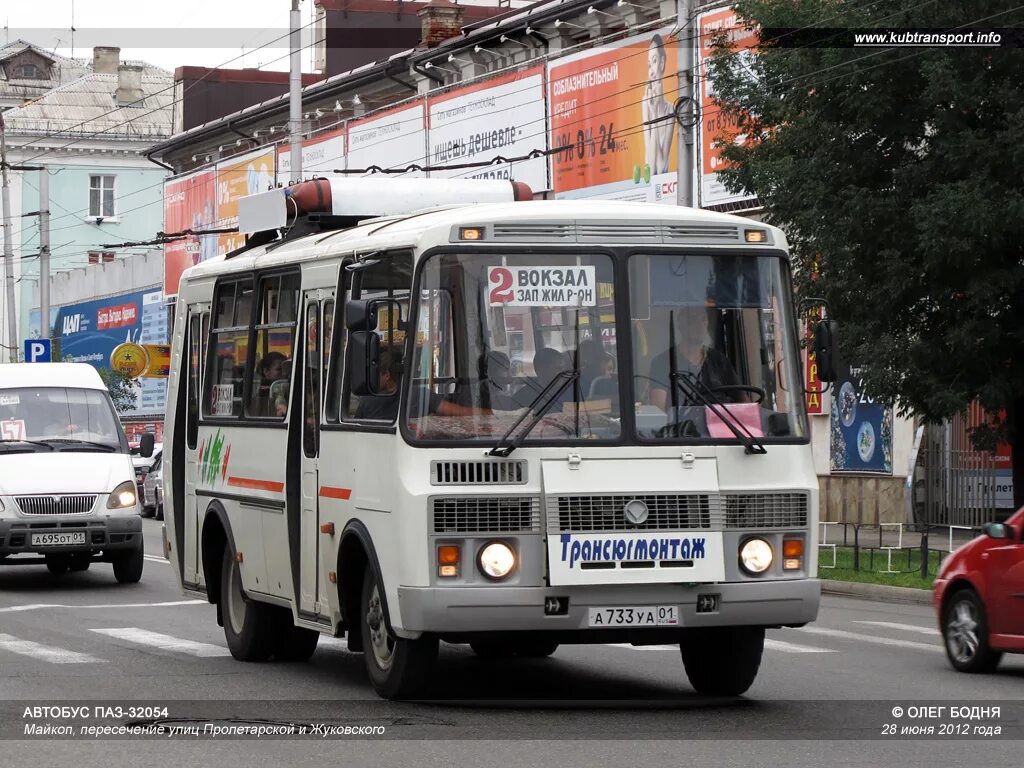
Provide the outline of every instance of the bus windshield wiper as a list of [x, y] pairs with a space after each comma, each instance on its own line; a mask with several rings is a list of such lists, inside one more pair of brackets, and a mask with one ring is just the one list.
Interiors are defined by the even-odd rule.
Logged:
[[0, 443], [5, 444], [19, 443], [40, 446], [52, 451], [53, 447], [44, 442], [22, 439], [0, 439]]
[[[578, 371], [561, 371], [547, 384], [530, 404], [525, 412], [508, 430], [487, 454], [493, 456], [506, 457], [519, 446], [540, 420], [557, 397], [572, 383], [578, 379], [580, 375]], [[527, 427], [514, 438], [509, 441], [510, 437], [522, 423], [532, 414], [532, 418]], [[542, 406], [535, 411], [538, 405]]]
[[49, 438], [44, 441], [45, 444], [55, 443], [66, 444], [79, 444], [102, 449], [108, 452], [115, 452], [117, 448], [108, 444], [87, 440], [72, 438]]
[[720, 399], [692, 373], [678, 372], [672, 372], [671, 377], [676, 387], [687, 397], [704, 405], [715, 414], [744, 445], [746, 454], [766, 454], [767, 451], [763, 443], [759, 440], [743, 425]]

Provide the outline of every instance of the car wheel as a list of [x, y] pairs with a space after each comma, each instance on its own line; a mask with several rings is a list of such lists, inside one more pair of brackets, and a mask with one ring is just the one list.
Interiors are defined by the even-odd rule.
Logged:
[[961, 589], [950, 597], [944, 609], [942, 628], [945, 649], [950, 662], [956, 670], [967, 673], [989, 672], [995, 669], [999, 662], [1002, 654], [993, 650], [989, 644], [987, 622], [982, 601], [973, 589]]
[[389, 629], [382, 597], [383, 587], [378, 584], [372, 569], [368, 566], [365, 571], [361, 593], [360, 610], [365, 665], [372, 684], [380, 696], [387, 699], [399, 699], [413, 697], [425, 686], [437, 657], [438, 649], [438, 640], [436, 636], [425, 634], [414, 640], [396, 637]]
[[141, 511], [140, 516], [144, 518], [149, 518], [154, 516], [155, 512], [153, 507], [144, 505]]
[[163, 504], [158, 504], [155, 511], [155, 519], [159, 521], [164, 521], [164, 511]]
[[231, 547], [226, 545], [222, 559], [220, 596], [225, 636], [230, 652], [235, 659], [255, 662], [267, 660], [275, 650], [275, 643], [281, 629], [281, 623], [274, 606], [248, 599], [244, 593], [239, 566]]
[[112, 560], [114, 576], [118, 583], [136, 583], [140, 581], [144, 565], [144, 549], [141, 542], [137, 547], [127, 551], [117, 553]]
[[738, 696], [747, 691], [753, 683], [759, 670], [764, 645], [764, 629], [759, 627], [717, 627], [686, 630], [680, 644], [680, 650], [686, 674], [692, 686], [698, 693], [711, 696]]
[[69, 569], [70, 564], [69, 559], [66, 555], [46, 555], [45, 558], [46, 567], [52, 575], [61, 575], [66, 573]]
[[74, 555], [70, 558], [69, 565], [69, 570], [73, 572], [82, 572], [88, 570], [91, 564], [91, 557], [87, 554], [85, 555]]

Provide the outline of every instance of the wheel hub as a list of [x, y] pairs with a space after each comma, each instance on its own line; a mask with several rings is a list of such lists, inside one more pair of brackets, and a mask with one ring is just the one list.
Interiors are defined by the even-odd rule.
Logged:
[[391, 666], [394, 650], [394, 643], [388, 632], [384, 619], [382, 603], [376, 583], [371, 593], [367, 607], [366, 622], [369, 630], [371, 645], [378, 666], [385, 670]]
[[952, 656], [960, 663], [966, 663], [971, 661], [978, 651], [979, 646], [978, 633], [978, 618], [973, 605], [967, 601], [960, 601], [954, 607], [947, 625], [947, 645]]

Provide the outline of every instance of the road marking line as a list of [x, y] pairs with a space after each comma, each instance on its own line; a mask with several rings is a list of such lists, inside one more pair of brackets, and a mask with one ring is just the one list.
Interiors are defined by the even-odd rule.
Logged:
[[793, 630], [797, 632], [813, 634], [824, 636], [867, 642], [882, 645], [919, 650], [942, 651], [942, 646], [937, 644], [931, 644], [867, 635], [840, 630], [821, 627], [804, 627]]
[[802, 645], [766, 638], [764, 642], [765, 649], [789, 653], [833, 653], [837, 652], [836, 650]]
[[940, 636], [939, 630], [935, 628], [904, 624], [892, 622], [880, 621], [857, 620], [853, 623], [871, 625], [889, 628], [932, 636]]
[[151, 561], [158, 562], [170, 565], [170, 562], [165, 558], [159, 556], [145, 555], [145, 559]]
[[75, 652], [65, 649], [22, 640], [7, 634], [0, 634], [0, 648], [18, 654], [55, 664], [88, 663], [104, 663], [106, 660], [82, 653]]
[[33, 610], [61, 608], [72, 609], [103, 609], [156, 607], [190, 605], [209, 605], [205, 600], [183, 600], [151, 603], [105, 604], [82, 604], [78, 605], [66, 604], [26, 604], [0, 608], [0, 613], [28, 611]]
[[678, 652], [679, 648], [678, 644], [674, 645], [659, 645], [637, 646], [629, 644], [622, 643], [618, 644], [603, 644], [607, 647], [622, 648], [631, 650], [648, 651], [674, 651]]
[[104, 628], [90, 629], [90, 631], [117, 639], [140, 645], [154, 647], [162, 650], [180, 652], [199, 657], [214, 657], [229, 656], [231, 652], [227, 648], [211, 644], [188, 640], [150, 631], [132, 627]]

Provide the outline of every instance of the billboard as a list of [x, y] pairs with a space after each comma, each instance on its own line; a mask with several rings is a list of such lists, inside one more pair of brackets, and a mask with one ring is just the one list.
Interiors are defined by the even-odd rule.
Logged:
[[551, 181], [557, 198], [599, 198], [676, 204], [678, 128], [673, 107], [680, 94], [678, 75], [678, 40], [668, 28], [565, 57], [548, 65], [551, 147], [566, 147], [551, 156]]
[[[110, 369], [110, 355], [114, 348], [123, 343], [150, 344], [166, 344], [168, 340], [168, 322], [163, 292], [157, 288], [64, 306], [59, 311], [57, 321], [60, 347], [59, 360], [88, 363], [98, 369]], [[136, 380], [133, 384], [133, 405], [120, 415], [126, 418], [145, 416], [163, 416], [165, 407], [166, 378]]]
[[[420, 101], [411, 105], [388, 110], [372, 117], [350, 122], [347, 131], [348, 139], [347, 168], [365, 168], [375, 165], [384, 168], [400, 168], [413, 164], [425, 165], [428, 161], [426, 153], [425, 116], [424, 103]], [[405, 175], [406, 178], [423, 177], [425, 173], [417, 171]]]
[[[244, 196], [266, 191], [275, 186], [275, 150], [271, 148], [257, 151], [217, 164], [216, 170], [217, 220], [215, 225], [219, 228], [236, 227], [238, 220], [238, 199]], [[218, 235], [217, 255], [230, 252], [245, 244], [245, 235], [240, 233]]]
[[[499, 157], [524, 156], [535, 149], [545, 150], [547, 137], [544, 95], [544, 71], [541, 66], [450, 91], [429, 101], [429, 164], [433, 166], [489, 161]], [[527, 183], [534, 192], [549, 189], [546, 158], [538, 157], [512, 164], [502, 163], [478, 168], [431, 172], [431, 177], [477, 179], [507, 179]]]
[[698, 19], [699, 39], [697, 72], [699, 81], [700, 122], [698, 123], [701, 173], [700, 178], [700, 206], [707, 206], [755, 199], [749, 193], [731, 194], [723, 185], [717, 173], [727, 165], [721, 156], [721, 149], [715, 146], [718, 142], [734, 142], [741, 145], [746, 139], [746, 135], [739, 133], [736, 118], [723, 114], [714, 97], [714, 83], [708, 75], [707, 63], [712, 54], [712, 45], [716, 37], [723, 33], [728, 35], [730, 47], [740, 61], [749, 56], [759, 40], [757, 31], [745, 28], [733, 9], [725, 8], [699, 14]]
[[[164, 187], [164, 231], [168, 233], [214, 228], [216, 217], [215, 178], [212, 169], [165, 181]], [[217, 236], [192, 236], [165, 244], [164, 293], [167, 297], [176, 297], [181, 274], [185, 269], [216, 254]]]
[[833, 384], [830, 411], [831, 430], [830, 457], [831, 471], [835, 473], [847, 472], [892, 474], [893, 438], [893, 409], [876, 403], [865, 392], [860, 369], [855, 367], [849, 367], [840, 371], [839, 379]]
[[[331, 176], [333, 170], [345, 167], [345, 148], [346, 138], [344, 129], [337, 129], [302, 142], [302, 177], [308, 178], [314, 175]], [[290, 144], [284, 144], [277, 149], [277, 183], [284, 186], [289, 184], [291, 167]]]

